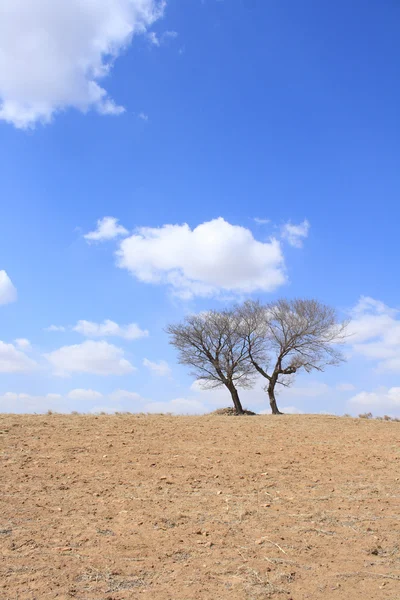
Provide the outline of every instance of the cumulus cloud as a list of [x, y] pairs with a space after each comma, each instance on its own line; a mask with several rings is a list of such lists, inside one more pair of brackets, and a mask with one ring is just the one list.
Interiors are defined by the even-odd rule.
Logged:
[[282, 238], [286, 240], [292, 246], [298, 248], [302, 248], [304, 239], [308, 237], [310, 226], [309, 220], [305, 220], [301, 223], [296, 225], [289, 222], [285, 224], [282, 228]]
[[105, 217], [97, 221], [97, 226], [95, 230], [84, 235], [84, 237], [88, 242], [101, 241], [105, 241], [114, 239], [118, 237], [127, 235], [130, 232], [122, 226], [118, 224], [118, 219], [111, 217]]
[[80, 320], [73, 328], [73, 330], [87, 337], [120, 337], [129, 340], [137, 339], [148, 336], [149, 334], [147, 330], [142, 330], [137, 324], [133, 323], [126, 325], [118, 325], [117, 323], [110, 320], [106, 320], [102, 323], [97, 323], [84, 320]]
[[66, 346], [60, 348], [50, 353], [44, 355], [55, 370], [55, 375], [62, 376], [67, 376], [72, 373], [89, 373], [99, 375], [122, 375], [130, 373], [136, 370], [130, 362], [124, 358], [124, 350], [104, 341], [94, 341], [88, 340], [81, 344]]
[[124, 107], [116, 105], [99, 82], [110, 73], [114, 61], [130, 43], [133, 35], [146, 33], [149, 27], [162, 16], [165, 5], [165, 0], [98, 0], [94, 1], [70, 0], [61, 2], [45, 0], [30, 2], [23, 0], [3, 0], [0, 4], [0, 118], [19, 128], [33, 127], [37, 122], [49, 123], [55, 113], [72, 106], [83, 112], [93, 109], [102, 114], [117, 115], [124, 112]]
[[384, 371], [400, 372], [400, 311], [389, 307], [382, 302], [369, 297], [362, 297], [351, 313], [352, 317], [349, 326], [349, 334], [348, 343], [352, 345], [352, 351], [376, 362], [379, 370]]
[[143, 412], [154, 413], [189, 414], [202, 414], [207, 412], [207, 406], [195, 399], [177, 398], [168, 402], [151, 402], [144, 405]]
[[158, 362], [153, 362], [145, 358], [143, 361], [143, 365], [146, 367], [156, 375], [159, 376], [171, 376], [171, 368], [165, 360], [161, 360]]
[[0, 341], [0, 373], [19, 373], [32, 371], [38, 367], [37, 363], [26, 355], [25, 353], [18, 349], [12, 344], [8, 344]]
[[117, 263], [120, 268], [126, 269], [139, 280], [147, 283], [168, 285], [177, 296], [187, 299], [197, 296], [214, 296], [223, 293], [249, 293], [257, 291], [273, 291], [286, 282], [284, 259], [279, 241], [272, 239], [266, 242], [257, 241], [248, 229], [230, 224], [221, 217], [199, 225], [192, 230], [187, 224], [179, 225], [165, 225], [159, 228], [140, 228], [132, 235], [121, 242], [117, 255]]
[[390, 388], [380, 388], [379, 390], [372, 392], [368, 392], [364, 391], [357, 394], [350, 399], [351, 404], [367, 408], [375, 407], [374, 408], [400, 409], [400, 387], [394, 387]]
[[63, 326], [60, 326], [52, 325], [46, 328], [45, 327], [45, 331], [52, 332], [65, 332], [66, 330], [67, 329]]
[[7, 273], [5, 270], [0, 270], [0, 305], [15, 302], [17, 299], [17, 291]]

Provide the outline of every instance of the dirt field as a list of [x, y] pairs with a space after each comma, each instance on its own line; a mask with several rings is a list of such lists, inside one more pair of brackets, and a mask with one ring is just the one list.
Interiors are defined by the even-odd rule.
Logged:
[[187, 417], [118, 415], [114, 416], [1, 416], [0, 421], [0, 544], [2, 552], [0, 567], [0, 600], [46, 599], [115, 600], [142, 598], [158, 600], [281, 599], [400, 600], [400, 423], [320, 416], [244, 417], [215, 416]]

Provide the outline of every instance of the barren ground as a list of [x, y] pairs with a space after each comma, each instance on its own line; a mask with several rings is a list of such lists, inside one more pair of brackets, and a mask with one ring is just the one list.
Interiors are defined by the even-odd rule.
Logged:
[[0, 596], [1, 600], [47, 599], [112, 600], [143, 598], [158, 600], [281, 599], [400, 600], [400, 423], [320, 416], [244, 417], [213, 416], [185, 417], [127, 415], [105, 416], [21, 416], [1, 415], [0, 420]]

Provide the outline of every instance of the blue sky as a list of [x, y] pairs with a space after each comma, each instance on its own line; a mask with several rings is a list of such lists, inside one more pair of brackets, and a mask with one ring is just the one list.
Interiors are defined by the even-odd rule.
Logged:
[[[268, 301], [281, 296], [313, 297], [335, 306], [343, 317], [351, 319], [352, 338], [346, 346], [347, 364], [319, 375], [300, 376], [291, 390], [281, 394], [280, 404], [295, 411], [316, 412], [400, 414], [400, 327], [398, 290], [399, 156], [399, 4], [395, 2], [285, 2], [257, 0], [168, 0], [164, 5], [150, 0], [100, 0], [96, 3], [60, 2], [56, 8], [44, 0], [35, 0], [30, 7], [8, 0], [0, 7], [0, 195], [0, 410], [17, 412], [53, 410], [110, 410], [196, 412], [230, 404], [226, 391], [201, 392], [177, 362], [163, 329], [168, 322], [181, 319], [187, 312], [222, 306], [237, 298], [256, 297]], [[243, 403], [258, 411], [268, 409], [265, 395], [259, 384], [252, 392], [242, 392]]]

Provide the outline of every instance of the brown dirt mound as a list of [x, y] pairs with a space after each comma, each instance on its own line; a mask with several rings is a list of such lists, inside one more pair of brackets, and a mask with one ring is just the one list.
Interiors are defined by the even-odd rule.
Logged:
[[255, 413], [249, 410], [245, 409], [244, 410], [243, 414], [238, 414], [234, 408], [232, 407], [226, 407], [228, 408], [224, 408], [218, 409], [209, 414], [212, 414], [210, 415], [223, 416], [241, 416], [245, 415], [250, 416], [254, 416], [258, 413]]

